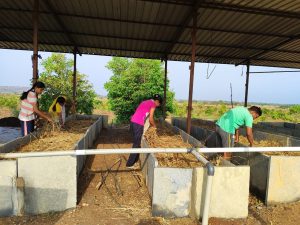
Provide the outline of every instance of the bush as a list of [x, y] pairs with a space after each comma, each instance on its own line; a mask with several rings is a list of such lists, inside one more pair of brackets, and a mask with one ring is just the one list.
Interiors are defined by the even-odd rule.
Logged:
[[[108, 99], [110, 108], [115, 112], [117, 118], [117, 122], [121, 123], [129, 121], [130, 117], [134, 112], [138, 105], [144, 100], [152, 98], [153, 95], [157, 93], [163, 96], [164, 86], [164, 69], [161, 62], [157, 60], [136, 59], [132, 59], [113, 57], [113, 59], [105, 66], [112, 71], [113, 75], [110, 79], [110, 81], [105, 84], [105, 88], [108, 92]], [[166, 107], [167, 111], [172, 112], [174, 111], [173, 98], [174, 100], [174, 93], [168, 90], [169, 83], [167, 80], [167, 103]], [[156, 110], [156, 116], [162, 116], [162, 110]]]
[[[46, 87], [45, 92], [41, 95], [40, 104], [40, 108], [47, 112], [51, 104], [55, 98], [61, 95], [66, 96], [68, 105], [71, 105], [72, 98], [73, 92], [73, 60], [66, 58], [64, 54], [52, 54], [51, 56], [44, 60], [41, 63], [45, 70], [40, 76], [39, 80], [45, 83]], [[76, 111], [79, 113], [92, 114], [95, 102], [97, 105], [96, 94], [91, 85], [86, 79], [86, 75], [77, 72], [77, 82]]]

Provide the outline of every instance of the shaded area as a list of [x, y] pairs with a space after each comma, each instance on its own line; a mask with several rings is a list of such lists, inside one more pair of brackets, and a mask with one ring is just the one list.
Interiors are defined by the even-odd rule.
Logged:
[[4, 117], [6, 118], [1, 118], [0, 121], [0, 126], [3, 127], [20, 127], [20, 120], [18, 118], [14, 117]]

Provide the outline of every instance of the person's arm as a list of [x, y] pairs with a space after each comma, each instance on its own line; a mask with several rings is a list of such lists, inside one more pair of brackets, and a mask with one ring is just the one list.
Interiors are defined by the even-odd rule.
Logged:
[[49, 121], [50, 122], [52, 122], [52, 120], [48, 115], [41, 111], [39, 109], [36, 103], [35, 105], [34, 103], [33, 108], [34, 112], [36, 113], [41, 117]]
[[254, 140], [253, 135], [252, 128], [250, 127], [246, 127], [246, 132], [247, 138], [250, 144], [250, 147], [253, 147]]
[[235, 132], [235, 142], [238, 143], [239, 141], [239, 129], [236, 129]]
[[149, 117], [149, 121], [151, 125], [152, 126], [156, 128], [156, 125], [154, 119], [154, 113], [156, 108], [151, 108], [150, 111]]

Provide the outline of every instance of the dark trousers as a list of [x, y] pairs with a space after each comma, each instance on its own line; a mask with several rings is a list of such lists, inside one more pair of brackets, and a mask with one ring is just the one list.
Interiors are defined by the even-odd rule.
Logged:
[[21, 123], [21, 132], [22, 136], [25, 136], [29, 134], [34, 131], [34, 120], [30, 120], [32, 121], [20, 121]]
[[234, 135], [224, 131], [223, 129], [218, 126], [216, 126], [216, 131], [220, 136], [222, 140], [222, 147], [233, 147], [234, 145]]
[[[143, 133], [144, 126], [131, 122], [131, 127], [133, 134], [133, 144], [132, 148], [141, 148], [141, 141]], [[134, 154], [130, 154], [128, 160], [126, 164], [127, 167], [132, 166], [137, 162], [139, 158], [139, 154], [135, 153]]]

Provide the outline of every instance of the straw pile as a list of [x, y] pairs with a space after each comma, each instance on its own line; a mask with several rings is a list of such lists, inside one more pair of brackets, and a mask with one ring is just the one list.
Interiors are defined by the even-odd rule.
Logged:
[[[275, 140], [262, 140], [260, 141], [254, 141], [254, 146], [257, 147], [284, 147], [281, 143]], [[293, 156], [300, 156], [300, 152], [264, 152], [264, 154], [269, 155], [276, 155]], [[240, 136], [239, 139], [239, 141], [241, 144], [248, 145], [249, 143], [246, 137], [242, 136]]]
[[[183, 141], [182, 137], [178, 134], [175, 134], [172, 129], [165, 124], [161, 124], [157, 123], [157, 129], [150, 127], [145, 134], [145, 138], [149, 146], [153, 148], [192, 148], [193, 146], [188, 143]], [[184, 153], [177, 154], [167, 153], [157, 153], [155, 155], [159, 163], [159, 166], [164, 167], [174, 167], [179, 168], [194, 167], [203, 166], [192, 154]]]
[[37, 139], [24, 146], [17, 150], [19, 152], [32, 152], [45, 151], [66, 150], [70, 150], [74, 149], [75, 143], [79, 141], [86, 131], [88, 127], [92, 125], [94, 121], [92, 120], [78, 120], [74, 121], [68, 121], [66, 124], [64, 129], [60, 129], [57, 125], [50, 124], [46, 124], [38, 130], [38, 135]]

